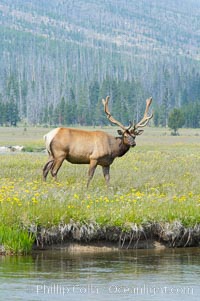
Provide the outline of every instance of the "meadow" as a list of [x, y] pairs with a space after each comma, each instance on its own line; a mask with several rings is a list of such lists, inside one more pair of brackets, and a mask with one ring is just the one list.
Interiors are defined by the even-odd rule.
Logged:
[[[187, 228], [200, 224], [200, 179], [199, 175], [200, 163], [200, 129], [180, 129], [180, 136], [175, 137], [170, 135], [170, 131], [166, 129], [147, 128], [142, 136], [137, 137], [137, 146], [131, 150], [124, 156], [115, 160], [111, 167], [111, 179], [109, 189], [105, 184], [101, 168], [98, 167], [89, 188], [86, 189], [88, 165], [73, 165], [65, 161], [58, 174], [58, 182], [53, 181], [50, 175], [46, 182], [42, 182], [42, 169], [47, 160], [47, 153], [40, 151], [45, 148], [42, 136], [50, 129], [40, 128], [8, 128], [2, 127], [0, 131], [0, 146], [7, 145], [24, 145], [25, 149], [35, 151], [18, 153], [0, 154], [0, 244], [6, 252], [17, 253], [30, 252], [35, 239], [33, 228], [57, 226], [67, 224], [72, 221], [81, 224], [95, 223], [101, 227], [108, 226], [115, 226], [124, 229], [129, 229], [133, 225], [142, 225], [153, 222], [161, 223], [178, 221]], [[116, 127], [102, 129], [116, 134]]]

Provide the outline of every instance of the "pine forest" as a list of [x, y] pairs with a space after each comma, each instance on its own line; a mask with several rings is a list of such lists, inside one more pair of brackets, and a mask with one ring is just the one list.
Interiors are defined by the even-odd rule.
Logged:
[[180, 109], [184, 117], [184, 127], [200, 127], [200, 4], [199, 0], [97, 0], [0, 0], [0, 126], [15, 126], [19, 123], [23, 124], [53, 126], [58, 125], [104, 125], [109, 123], [104, 115], [101, 99], [111, 95], [111, 109], [114, 116], [125, 124], [130, 120], [138, 120], [144, 110], [145, 100], [149, 95], [153, 97], [154, 122], [155, 126], [167, 126], [169, 115], [174, 109]]

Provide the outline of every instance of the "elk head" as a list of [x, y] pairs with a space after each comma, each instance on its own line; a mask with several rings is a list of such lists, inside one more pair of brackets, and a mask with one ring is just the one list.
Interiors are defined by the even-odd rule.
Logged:
[[122, 135], [123, 143], [132, 147], [133, 147], [136, 145], [135, 140], [136, 136], [140, 135], [144, 132], [140, 128], [144, 127], [148, 124], [149, 120], [153, 117], [153, 114], [152, 114], [148, 116], [149, 107], [150, 107], [152, 101], [152, 97], [146, 100], [146, 106], [144, 115], [142, 119], [136, 124], [134, 124], [130, 121], [129, 120], [129, 125], [130, 126], [126, 127], [114, 118], [109, 111], [108, 107], [108, 103], [110, 98], [111, 97], [107, 96], [106, 99], [102, 99], [103, 104], [104, 106], [104, 110], [110, 122], [119, 126], [122, 130], [118, 130], [118, 133], [121, 137]]

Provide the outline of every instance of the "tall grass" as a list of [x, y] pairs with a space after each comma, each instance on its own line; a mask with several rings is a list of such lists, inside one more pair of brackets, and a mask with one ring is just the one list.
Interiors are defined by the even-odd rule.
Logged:
[[27, 230], [23, 229], [20, 228], [19, 225], [5, 225], [1, 224], [0, 227], [0, 245], [2, 245], [5, 253], [14, 254], [27, 254], [32, 250], [32, 246], [34, 242], [35, 238], [33, 234], [29, 234]]

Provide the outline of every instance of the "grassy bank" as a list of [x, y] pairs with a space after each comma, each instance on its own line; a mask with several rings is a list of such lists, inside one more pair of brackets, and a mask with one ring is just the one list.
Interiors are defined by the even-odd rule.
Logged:
[[[90, 187], [86, 191], [87, 172], [88, 166], [80, 165], [75, 165], [65, 162], [58, 175], [59, 183], [53, 182], [49, 176], [47, 183], [41, 181], [42, 168], [47, 159], [47, 155], [39, 153], [0, 154], [1, 167], [0, 172], [0, 243], [6, 251], [10, 250], [14, 253], [26, 252], [30, 251], [32, 245], [40, 229], [48, 229], [55, 225], [60, 227], [74, 223], [81, 225], [98, 225], [98, 227], [116, 227], [124, 231], [128, 231], [134, 227], [139, 227], [150, 223], [171, 224], [177, 221], [187, 228], [200, 224], [200, 181], [199, 177], [200, 159], [199, 147], [200, 143], [199, 130], [189, 131], [185, 130], [181, 136], [172, 138], [166, 130], [148, 129], [143, 137], [138, 137], [138, 145], [123, 157], [116, 160], [111, 167], [111, 178], [110, 189], [106, 188], [102, 174], [101, 168], [98, 168]], [[38, 136], [32, 132], [32, 138], [24, 136], [10, 139], [8, 144], [36, 145], [41, 148], [43, 144], [41, 137], [46, 130], [40, 128]]]

